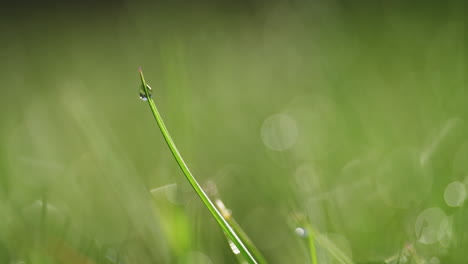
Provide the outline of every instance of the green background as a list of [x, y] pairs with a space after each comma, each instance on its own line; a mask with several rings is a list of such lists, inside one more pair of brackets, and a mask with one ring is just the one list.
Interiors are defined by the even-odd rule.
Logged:
[[[466, 27], [463, 16], [466, 4], [454, 3], [410, 5], [403, 2], [292, 1], [152, 3], [127, 1], [114, 4], [44, 4], [25, 8], [15, 7], [2, 11], [0, 54], [0, 145], [0, 263], [213, 263], [238, 263], [221, 231], [184, 178], [158, 130], [147, 104], [138, 99], [139, 79], [137, 69], [141, 66], [171, 135], [195, 176], [210, 194], [220, 198], [270, 263], [311, 263], [304, 240], [295, 234], [297, 214], [310, 219], [310, 224], [357, 263], [381, 263], [395, 256], [407, 254], [406, 263], [465, 263], [468, 244], [468, 213], [462, 202], [457, 208], [446, 204], [449, 195], [465, 199], [468, 170], [468, 118], [466, 72]], [[325, 247], [318, 245], [319, 264], [339, 263]], [[460, 189], [445, 189], [454, 181]]]

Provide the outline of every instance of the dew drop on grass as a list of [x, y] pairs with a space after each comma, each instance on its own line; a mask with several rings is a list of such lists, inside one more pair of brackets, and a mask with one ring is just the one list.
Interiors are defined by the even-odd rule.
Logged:
[[295, 230], [296, 235], [298, 235], [300, 237], [307, 237], [308, 234], [307, 233], [305, 229], [301, 227], [297, 227]]
[[453, 207], [458, 207], [462, 205], [466, 198], [466, 192], [465, 185], [459, 181], [455, 181], [451, 183], [445, 188], [444, 197], [444, 199], [448, 206]]
[[[148, 100], [145, 90], [143, 86], [143, 85], [140, 86], [139, 95], [141, 100], [146, 101]], [[150, 86], [148, 85], [147, 84], [148, 91], [151, 99], [153, 97], [152, 94], [152, 90]]]

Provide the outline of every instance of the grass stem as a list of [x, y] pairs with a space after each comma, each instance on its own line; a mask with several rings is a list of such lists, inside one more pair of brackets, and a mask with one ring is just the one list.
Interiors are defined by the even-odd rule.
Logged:
[[257, 262], [253, 256], [233, 229], [220, 213], [196, 180], [185, 163], [174, 142], [169, 133], [157, 108], [152, 98], [151, 93], [145, 80], [141, 69], [140, 67], [139, 72], [143, 88], [146, 95], [145, 99], [148, 103], [152, 113], [168, 146], [182, 171], [189, 182], [195, 191], [222, 229], [238, 248], [241, 253], [250, 264], [257, 264]]
[[308, 227], [307, 230], [308, 234], [307, 238], [308, 244], [311, 260], [311, 264], [318, 264], [316, 251], [315, 240], [315, 235], [314, 230], [310, 227]]

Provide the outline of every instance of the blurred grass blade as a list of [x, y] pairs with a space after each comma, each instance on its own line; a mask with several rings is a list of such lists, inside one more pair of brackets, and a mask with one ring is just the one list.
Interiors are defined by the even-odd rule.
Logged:
[[147, 84], [144, 78], [141, 68], [139, 70], [142, 87], [144, 89], [144, 93], [140, 92], [140, 98], [148, 103], [152, 113], [168, 146], [182, 171], [189, 182], [199, 197], [225, 233], [232, 241], [241, 253], [249, 263], [254, 264], [258, 263], [251, 253], [244, 244], [232, 227], [223, 217], [219, 211], [214, 205], [207, 195], [203, 190], [190, 171], [183, 159], [170, 135], [156, 106], [152, 98], [152, 93], [151, 89]]
[[[224, 219], [228, 222], [245, 245], [253, 255], [258, 262], [259, 263], [267, 263], [265, 259], [258, 249], [245, 232], [239, 225], [235, 220], [231, 213], [229, 209], [227, 209], [221, 199], [215, 199], [215, 204], [218, 209], [221, 213]], [[231, 247], [232, 251], [236, 250]], [[229, 238], [227, 242], [231, 242]]]
[[313, 229], [308, 226], [307, 225], [307, 230], [308, 234], [307, 239], [309, 250], [311, 261], [312, 264], [318, 264], [317, 259], [316, 249], [315, 242], [315, 234]]
[[302, 214], [298, 214], [293, 216], [293, 221], [294, 219], [293, 226], [295, 229], [295, 233], [300, 237], [304, 239], [307, 244], [308, 252], [309, 252], [310, 262], [312, 264], [318, 264], [317, 257], [317, 251], [315, 243], [316, 239], [314, 230], [310, 224], [308, 218], [305, 218]]
[[326, 236], [319, 233], [311, 226], [310, 225], [310, 230], [315, 234], [315, 238], [318, 244], [329, 252], [331, 256], [333, 256], [339, 263], [344, 264], [354, 264], [350, 257], [345, 253], [334, 243]]
[[351, 258], [338, 246], [325, 235], [321, 234], [310, 222], [309, 218], [301, 214], [293, 214], [293, 225], [297, 227], [295, 233], [306, 240], [311, 260], [311, 264], [318, 264], [317, 255], [317, 246], [327, 251], [329, 255], [335, 259], [338, 263], [343, 264], [354, 264]]

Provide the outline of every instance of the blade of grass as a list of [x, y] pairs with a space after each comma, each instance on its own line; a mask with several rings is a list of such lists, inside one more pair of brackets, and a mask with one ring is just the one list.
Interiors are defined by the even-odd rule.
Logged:
[[224, 219], [228, 222], [238, 235], [239, 237], [249, 250], [258, 262], [260, 264], [262, 264], [267, 263], [264, 257], [263, 256], [252, 241], [245, 232], [235, 220], [230, 211], [225, 206], [221, 199], [217, 198], [219, 199], [215, 199], [215, 204], [217, 208], [221, 213]]
[[316, 249], [315, 242], [315, 234], [313, 229], [309, 226], [307, 226], [307, 229], [306, 229], [308, 233], [307, 239], [309, 250], [311, 260], [311, 264], [318, 264], [317, 259]]
[[316, 239], [314, 230], [312, 227], [308, 218], [301, 214], [294, 214], [292, 218], [294, 222], [293, 223], [293, 227], [296, 227], [295, 232], [299, 237], [303, 238], [305, 242], [307, 245], [308, 250], [311, 264], [318, 264], [317, 257], [317, 252], [315, 243]]
[[313, 233], [314, 232], [317, 244], [318, 244], [329, 252], [331, 256], [332, 256], [341, 264], [353, 264], [353, 262], [349, 256], [345, 253], [326, 236], [319, 233], [311, 226], [310, 227]]
[[174, 142], [169, 133], [157, 108], [152, 98], [152, 96], [143, 75], [141, 68], [140, 67], [139, 73], [144, 92], [146, 96], [146, 100], [165, 140], [174, 157], [185, 176], [197, 194], [225, 233], [233, 242], [237, 247], [241, 253], [250, 264], [257, 264], [257, 262], [253, 256], [233, 229], [226, 220], [225, 220], [196, 180], [185, 163]]
[[302, 214], [294, 214], [293, 217], [294, 225], [306, 230], [303, 234], [297, 234], [306, 240], [312, 264], [317, 264], [317, 246], [328, 252], [331, 257], [332, 257], [341, 264], [354, 264], [351, 258], [338, 246], [325, 235], [320, 233], [311, 223], [308, 217], [307, 217]]

